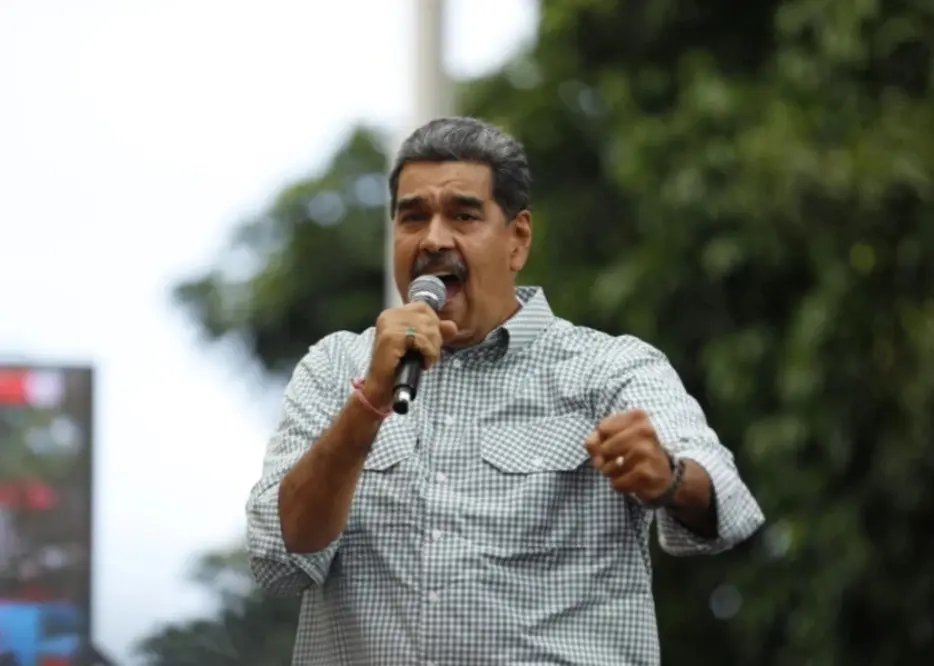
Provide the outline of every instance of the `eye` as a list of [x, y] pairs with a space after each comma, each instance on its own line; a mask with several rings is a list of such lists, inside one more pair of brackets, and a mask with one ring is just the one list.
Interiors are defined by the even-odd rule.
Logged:
[[416, 212], [409, 212], [411, 213], [406, 213], [399, 217], [399, 221], [402, 223], [415, 223], [422, 222], [428, 219], [428, 215], [424, 213]]
[[460, 212], [455, 215], [455, 220], [464, 222], [469, 221], [474, 221], [478, 219], [478, 216], [472, 213], [466, 212]]

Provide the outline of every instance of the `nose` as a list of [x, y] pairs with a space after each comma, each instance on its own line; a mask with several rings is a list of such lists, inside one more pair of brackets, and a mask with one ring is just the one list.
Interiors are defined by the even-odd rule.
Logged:
[[424, 236], [421, 243], [421, 248], [424, 252], [431, 253], [439, 253], [453, 248], [454, 246], [451, 230], [443, 215], [435, 214], [428, 225]]

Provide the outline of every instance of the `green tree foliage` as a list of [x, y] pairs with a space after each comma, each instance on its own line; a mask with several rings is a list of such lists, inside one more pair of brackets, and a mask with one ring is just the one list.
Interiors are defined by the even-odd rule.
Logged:
[[191, 312], [209, 339], [233, 338], [272, 374], [289, 373], [312, 342], [333, 331], [335, 326], [359, 331], [371, 324], [383, 301], [383, 222], [388, 198], [385, 184], [388, 165], [382, 139], [372, 130], [361, 128], [353, 132], [321, 175], [286, 186], [269, 208], [240, 226], [220, 263], [206, 274], [177, 287], [176, 298]]
[[298, 599], [266, 598], [253, 587], [245, 552], [241, 549], [205, 555], [192, 572], [192, 581], [209, 591], [216, 600], [220, 609], [215, 617], [184, 622], [164, 627], [140, 643], [137, 652], [146, 666], [289, 666], [298, 613]]
[[[791, 0], [784, 2], [553, 0], [543, 3], [539, 38], [526, 52], [490, 77], [464, 84], [462, 111], [496, 122], [525, 142], [536, 179], [535, 249], [524, 282], [543, 284], [557, 312], [575, 322], [643, 337], [666, 352], [728, 446], [771, 521], [755, 541], [727, 555], [700, 562], [657, 557], [656, 586], [665, 663], [884, 666], [926, 664], [934, 647], [934, 300], [934, 5], [924, 0]], [[314, 223], [306, 205], [325, 191], [344, 191], [362, 173], [375, 173], [386, 163], [360, 134], [343, 148], [323, 177], [290, 187], [268, 215], [248, 227], [261, 238], [275, 231], [275, 252], [247, 237], [238, 241], [264, 258], [264, 270], [243, 284], [214, 273], [179, 291], [209, 335], [240, 335], [273, 373], [290, 369], [308, 345], [335, 328], [363, 329], [379, 311], [382, 210], [346, 203], [346, 221], [326, 228]], [[237, 306], [221, 307], [230, 291]]]

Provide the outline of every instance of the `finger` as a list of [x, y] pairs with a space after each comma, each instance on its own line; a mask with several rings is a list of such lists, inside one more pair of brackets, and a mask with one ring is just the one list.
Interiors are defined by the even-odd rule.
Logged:
[[[601, 472], [607, 475], [618, 476], [622, 470], [628, 470], [634, 465], [645, 459], [649, 444], [640, 434], [638, 426], [624, 431], [602, 442], [598, 454], [603, 462], [600, 468]], [[624, 466], [619, 464], [620, 459], [626, 462]]]
[[413, 324], [418, 330], [426, 333], [431, 339], [439, 341], [439, 347], [444, 338], [442, 322], [435, 311], [429, 310], [426, 312], [420, 312], [416, 314], [417, 318]]
[[584, 439], [585, 448], [593, 454], [596, 454], [598, 451], [599, 445], [601, 441], [601, 437], [597, 431], [593, 431]]
[[458, 332], [458, 328], [455, 322], [448, 320], [441, 320], [439, 324], [439, 329], [442, 340], [446, 342], [454, 338]]
[[425, 304], [421, 302], [419, 305], [423, 306], [414, 311], [413, 315], [421, 321], [435, 325], [437, 325], [440, 320], [438, 313]]
[[647, 415], [642, 409], [634, 409], [627, 411], [616, 413], [604, 419], [598, 426], [598, 430], [603, 437], [608, 437], [620, 431], [642, 422], [649, 423]]
[[608, 437], [602, 438], [599, 444], [598, 453], [606, 459], [614, 458], [618, 456], [626, 456], [631, 454], [634, 443], [634, 434], [632, 429], [627, 429], [618, 432]]
[[407, 333], [413, 330], [426, 335], [431, 331], [437, 329], [439, 320], [436, 314], [429, 308], [424, 311], [420, 310], [400, 313], [397, 311], [391, 325], [393, 331]]
[[437, 361], [439, 353], [439, 347], [431, 342], [425, 333], [414, 329], [415, 333], [410, 333], [408, 329], [401, 334], [401, 345], [407, 350], [416, 350], [422, 355], [423, 361], [423, 367], [427, 369]]
[[661, 487], [657, 494], [660, 495], [664, 490], [666, 484], [663, 480], [659, 481], [652, 472], [649, 466], [645, 464], [636, 464], [628, 466], [624, 472], [610, 479], [610, 485], [616, 490], [623, 493], [634, 495], [640, 497], [644, 497], [646, 491], [651, 488]]
[[585, 449], [591, 457], [591, 463], [594, 468], [599, 469], [603, 463], [603, 458], [600, 454], [600, 439], [598, 434], [595, 432], [587, 436], [584, 441]]
[[442, 334], [436, 322], [428, 322], [427, 324], [423, 324], [418, 330], [425, 336], [428, 341], [435, 349], [440, 350], [443, 341], [442, 338]]
[[603, 463], [599, 469], [604, 476], [611, 479], [626, 473], [632, 466], [635, 462], [629, 457], [621, 455], [611, 457], [602, 457]]
[[422, 301], [414, 301], [403, 306], [401, 309], [409, 312], [421, 314], [431, 314], [437, 316], [434, 310], [426, 303]]
[[423, 368], [427, 369], [431, 367], [438, 361], [440, 354], [440, 346], [432, 341], [424, 334], [420, 333], [415, 336], [418, 342], [418, 348], [422, 355], [423, 359]]
[[377, 333], [381, 333], [394, 330], [396, 325], [395, 320], [399, 317], [394, 310], [386, 310], [381, 312], [376, 321], [376, 329]]
[[602, 438], [607, 438], [628, 427], [632, 417], [629, 412], [619, 412], [605, 418], [598, 424], [597, 429]]
[[601, 443], [600, 453], [608, 458], [619, 455], [631, 456], [635, 455], [642, 456], [653, 448], [655, 440], [653, 432], [648, 422], [639, 422], [605, 440]]
[[636, 494], [641, 482], [641, 475], [637, 469], [629, 469], [626, 473], [620, 474], [610, 478], [610, 484], [612, 488], [618, 492], [632, 495]]

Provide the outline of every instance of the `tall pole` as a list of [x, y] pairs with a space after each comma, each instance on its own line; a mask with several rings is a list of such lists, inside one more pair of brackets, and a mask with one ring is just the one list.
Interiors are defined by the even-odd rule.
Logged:
[[[451, 115], [454, 107], [451, 83], [444, 62], [443, 36], [446, 0], [413, 0], [414, 18], [414, 61], [413, 65], [414, 95], [411, 117], [395, 147], [414, 129], [435, 118]], [[401, 299], [395, 284], [393, 270], [393, 226], [391, 216], [387, 220], [385, 236], [385, 279], [384, 300], [387, 308], [401, 305]]]

